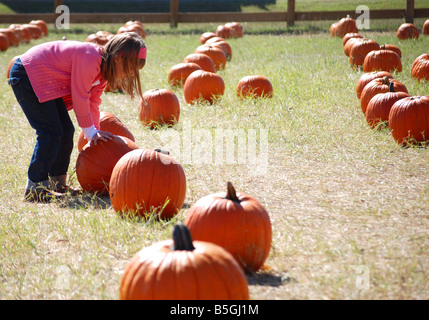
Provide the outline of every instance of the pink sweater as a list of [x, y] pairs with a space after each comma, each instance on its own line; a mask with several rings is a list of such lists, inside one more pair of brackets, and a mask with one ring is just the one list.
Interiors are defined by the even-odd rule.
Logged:
[[53, 41], [34, 46], [21, 56], [21, 60], [25, 68], [35, 93], [40, 102], [44, 102], [55, 99], [64, 97], [68, 110], [73, 109], [79, 126], [83, 128], [94, 126], [99, 130], [99, 106], [101, 102], [101, 96], [107, 83], [102, 77], [100, 71], [102, 58], [101, 53], [101, 48], [95, 44], [75, 41]]

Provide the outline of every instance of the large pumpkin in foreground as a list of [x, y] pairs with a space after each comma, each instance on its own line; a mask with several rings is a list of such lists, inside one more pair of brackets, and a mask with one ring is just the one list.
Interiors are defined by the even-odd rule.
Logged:
[[429, 142], [429, 96], [411, 96], [400, 100], [394, 103], [390, 110], [389, 117], [389, 127], [391, 130], [393, 138], [401, 145]]
[[76, 172], [77, 178], [83, 190], [90, 192], [97, 192], [104, 195], [108, 195], [108, 186], [113, 169], [119, 159], [125, 154], [133, 150], [138, 149], [138, 146], [131, 140], [125, 137], [119, 136], [114, 136], [110, 141], [99, 141], [96, 145], [92, 143], [86, 144], [80, 152], [77, 158], [76, 165]]
[[111, 203], [115, 211], [122, 213], [123, 216], [146, 216], [152, 211], [161, 218], [166, 219], [173, 217], [181, 210], [185, 199], [186, 191], [186, 179], [184, 171], [182, 167], [173, 157], [155, 150], [142, 149], [138, 149], [130, 152], [125, 155], [118, 161], [113, 170], [110, 181], [110, 197]]
[[186, 80], [184, 86], [184, 95], [185, 99], [188, 104], [192, 104], [201, 101], [209, 102], [211, 104], [217, 99], [223, 96], [225, 88], [225, 84], [222, 77], [216, 73], [208, 72], [202, 70], [198, 70], [191, 73]]
[[[115, 135], [126, 137], [134, 142], [135, 138], [129, 129], [122, 123], [120, 119], [110, 112], [104, 111], [100, 113], [99, 126], [100, 124], [100, 130], [110, 132]], [[79, 151], [89, 142], [84, 135], [83, 131], [81, 131], [78, 138], [77, 145]]]
[[261, 268], [269, 254], [272, 238], [272, 231], [270, 218], [267, 212], [260, 202], [251, 196], [243, 193], [236, 194], [235, 190], [231, 183], [228, 183], [228, 191], [226, 192], [205, 196], [192, 205], [186, 215], [184, 223], [188, 226], [192, 236], [195, 240], [212, 242], [221, 246], [231, 253], [242, 266], [247, 273], [255, 272]]
[[199, 241], [193, 241], [186, 226], [179, 224], [174, 227], [173, 234], [173, 240], [165, 240], [144, 248], [134, 255], [125, 268], [121, 278], [119, 297], [122, 300], [249, 300], [249, 294], [247, 280], [240, 266], [228, 252], [215, 244]]

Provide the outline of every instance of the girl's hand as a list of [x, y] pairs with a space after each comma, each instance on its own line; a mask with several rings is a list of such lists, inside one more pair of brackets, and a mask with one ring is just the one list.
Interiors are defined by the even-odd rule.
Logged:
[[94, 143], [94, 145], [97, 145], [98, 141], [107, 141], [112, 139], [114, 135], [110, 132], [106, 131], [98, 131], [92, 138], [91, 143]]

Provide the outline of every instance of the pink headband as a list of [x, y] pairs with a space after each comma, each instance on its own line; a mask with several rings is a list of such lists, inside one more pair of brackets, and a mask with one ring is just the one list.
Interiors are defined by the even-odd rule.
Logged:
[[139, 53], [139, 58], [142, 59], [146, 59], [147, 48], [145, 47], [141, 47]]

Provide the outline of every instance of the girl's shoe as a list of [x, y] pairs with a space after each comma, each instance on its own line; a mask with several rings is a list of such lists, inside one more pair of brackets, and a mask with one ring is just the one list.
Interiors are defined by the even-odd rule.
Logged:
[[65, 194], [65, 193], [69, 193], [72, 196], [76, 196], [83, 193], [83, 190], [81, 189], [76, 188], [65, 185], [66, 186], [59, 186], [55, 188], [55, 192]]
[[61, 193], [46, 189], [47, 188], [36, 187], [38, 188], [26, 189], [24, 195], [24, 200], [28, 202], [32, 202], [47, 203], [51, 202], [53, 200], [59, 200], [64, 199], [65, 195], [64, 193]]

